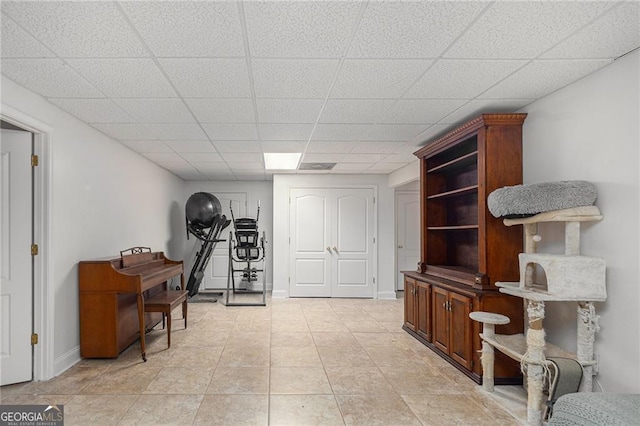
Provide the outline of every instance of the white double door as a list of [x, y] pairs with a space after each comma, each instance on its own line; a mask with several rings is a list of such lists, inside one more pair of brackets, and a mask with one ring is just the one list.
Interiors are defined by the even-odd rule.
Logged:
[[374, 218], [374, 191], [370, 188], [341, 188], [337, 189], [299, 188], [291, 188], [290, 193], [290, 276], [289, 293], [291, 297], [349, 297], [370, 298], [374, 297], [374, 261], [376, 252]]

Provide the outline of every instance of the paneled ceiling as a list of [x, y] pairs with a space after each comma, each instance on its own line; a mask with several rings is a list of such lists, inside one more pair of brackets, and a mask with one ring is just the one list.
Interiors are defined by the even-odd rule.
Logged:
[[1, 70], [2, 74], [185, 180], [269, 180], [273, 172], [265, 170], [262, 152], [301, 152], [305, 163], [337, 163], [331, 171], [299, 171], [295, 173], [390, 173], [416, 160], [412, 153], [428, 139], [481, 112], [512, 112], [597, 70], [640, 45], [639, 3], [635, 1], [400, 1], [318, 1], [133, 1], [111, 2], [1, 1]]

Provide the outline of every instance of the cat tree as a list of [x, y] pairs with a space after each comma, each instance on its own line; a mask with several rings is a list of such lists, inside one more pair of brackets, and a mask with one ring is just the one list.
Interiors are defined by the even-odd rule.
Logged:
[[[580, 255], [580, 222], [599, 221], [602, 217], [598, 208], [591, 205], [544, 212], [528, 217], [503, 220], [506, 226], [523, 225], [525, 232], [525, 252], [519, 255], [520, 282], [497, 282], [500, 291], [527, 300], [528, 329], [526, 334], [506, 335], [495, 334], [495, 326], [510, 322], [507, 316], [485, 312], [472, 312], [470, 318], [483, 323], [482, 342], [483, 390], [493, 392], [493, 362], [495, 349], [520, 362], [527, 379], [527, 425], [541, 425], [543, 418], [543, 389], [552, 357], [576, 359], [582, 367], [583, 374], [579, 392], [591, 392], [595, 364], [593, 346], [598, 326], [598, 317], [595, 312], [594, 302], [606, 301], [605, 274], [605, 261], [600, 258]], [[573, 301], [577, 303], [577, 352], [573, 354], [546, 342], [543, 324], [546, 301]], [[544, 222], [565, 222], [565, 252], [561, 255], [537, 253], [536, 246], [542, 239], [538, 234], [538, 224]], [[546, 284], [537, 278], [542, 278], [541, 270], [546, 277]]]

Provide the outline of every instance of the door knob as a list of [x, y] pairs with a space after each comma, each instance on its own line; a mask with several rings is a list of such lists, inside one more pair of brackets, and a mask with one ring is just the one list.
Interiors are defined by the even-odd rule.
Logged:
[[330, 254], [331, 252], [331, 247], [327, 246], [326, 249]]
[[398, 248], [401, 249], [404, 247], [401, 245], [399, 245]]
[[337, 253], [338, 253], [338, 250], [336, 246], [333, 246], [333, 250]]

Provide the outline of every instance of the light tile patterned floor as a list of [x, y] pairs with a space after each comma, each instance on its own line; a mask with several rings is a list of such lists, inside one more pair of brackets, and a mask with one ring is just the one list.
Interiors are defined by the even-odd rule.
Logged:
[[137, 345], [132, 346], [115, 360], [83, 360], [61, 375], [47, 382], [32, 382], [0, 388], [0, 403], [5, 404], [64, 404], [65, 425], [191, 424], [206, 425], [436, 425], [522, 425], [526, 416], [522, 389], [518, 387], [497, 387], [493, 396], [484, 392], [473, 382], [401, 329], [403, 318], [403, 300], [323, 299], [268, 299], [267, 307], [227, 307], [219, 303], [189, 303], [189, 326], [185, 331], [179, 309], [174, 312], [172, 348], [166, 349], [166, 332], [157, 329], [148, 334], [148, 362], [142, 363]]

